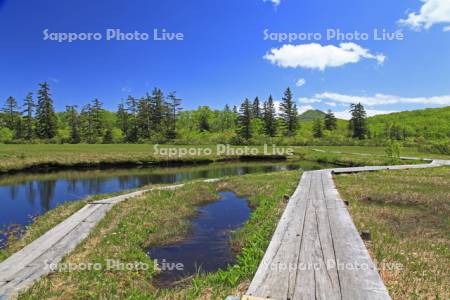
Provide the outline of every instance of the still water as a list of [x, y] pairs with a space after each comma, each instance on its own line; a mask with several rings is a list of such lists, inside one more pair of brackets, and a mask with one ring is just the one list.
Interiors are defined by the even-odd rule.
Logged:
[[[0, 232], [12, 225], [29, 225], [34, 217], [40, 215], [67, 201], [75, 201], [91, 195], [117, 192], [140, 187], [151, 184], [169, 184], [196, 179], [207, 178], [212, 178], [253, 173], [263, 173], [287, 170], [302, 169], [307, 170], [324, 168], [324, 165], [310, 162], [251, 162], [247, 163], [215, 163], [206, 165], [183, 167], [161, 167], [106, 169], [67, 171], [58, 171], [46, 173], [23, 173], [0, 176]], [[0, 235], [0, 247], [4, 236]]]
[[186, 239], [180, 242], [166, 246], [149, 248], [147, 252], [151, 258], [157, 260], [161, 271], [155, 278], [155, 283], [159, 286], [169, 286], [181, 279], [200, 272], [209, 272], [224, 268], [235, 261], [235, 256], [230, 246], [229, 240], [231, 231], [241, 227], [245, 221], [249, 218], [251, 211], [245, 198], [241, 198], [230, 192], [220, 192], [220, 199], [212, 203], [199, 207], [197, 217], [191, 222], [191, 235]]

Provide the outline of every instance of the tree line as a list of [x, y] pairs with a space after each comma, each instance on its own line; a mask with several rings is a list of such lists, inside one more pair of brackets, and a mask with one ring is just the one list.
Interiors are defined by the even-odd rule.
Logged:
[[[48, 82], [39, 84], [36, 100], [30, 92], [20, 106], [14, 97], [8, 97], [0, 115], [0, 136], [6, 134], [3, 128], [7, 129], [11, 140], [29, 142], [51, 142], [58, 136], [60, 143], [105, 143], [124, 142], [128, 143], [153, 142], [161, 143], [174, 141], [182, 136], [189, 140], [197, 133], [202, 136], [216, 132], [218, 141], [224, 136], [231, 137], [230, 141], [237, 144], [249, 143], [254, 136], [277, 137], [294, 137], [300, 127], [297, 107], [291, 90], [287, 87], [280, 102], [275, 102], [271, 95], [266, 101], [261, 101], [258, 96], [252, 101], [245, 99], [239, 107], [226, 105], [223, 110], [211, 110], [207, 105], [191, 111], [182, 111], [181, 100], [174, 91], [165, 95], [159, 87], [139, 98], [130, 96], [119, 104], [115, 113], [104, 109], [103, 102], [96, 98], [84, 106], [68, 105], [64, 112], [56, 112]], [[352, 117], [348, 126], [352, 138], [364, 139], [368, 133], [365, 110], [361, 104], [353, 104], [350, 109]], [[337, 120], [332, 112], [328, 111], [323, 118], [317, 118], [312, 128], [313, 138], [322, 138], [325, 130], [332, 131], [337, 128]]]

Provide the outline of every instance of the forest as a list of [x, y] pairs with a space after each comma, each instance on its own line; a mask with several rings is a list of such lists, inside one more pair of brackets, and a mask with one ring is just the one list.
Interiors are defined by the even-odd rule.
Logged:
[[450, 107], [410, 111], [376, 116], [368, 118], [363, 105], [359, 103], [350, 105], [351, 120], [336, 119], [332, 111], [311, 110], [299, 115], [292, 91], [288, 87], [284, 92], [280, 101], [276, 101], [270, 94], [265, 101], [258, 97], [244, 100], [239, 107], [227, 105], [222, 109], [214, 109], [207, 106], [201, 106], [193, 110], [182, 110], [182, 100], [175, 92], [165, 93], [160, 88], [154, 88], [152, 92], [139, 97], [130, 96], [119, 104], [115, 111], [110, 111], [104, 108], [104, 102], [96, 98], [81, 107], [74, 105], [66, 106], [65, 111], [56, 112], [49, 84], [45, 82], [40, 84], [36, 94], [29, 92], [21, 102], [11, 95], [5, 100], [0, 116], [0, 143], [38, 143], [71, 144], [86, 143], [90, 144], [137, 143], [203, 144], [226, 143], [240, 145], [244, 144], [317, 145], [383, 145], [392, 139], [408, 146], [417, 146], [425, 150], [442, 153], [448, 153], [450, 134]]

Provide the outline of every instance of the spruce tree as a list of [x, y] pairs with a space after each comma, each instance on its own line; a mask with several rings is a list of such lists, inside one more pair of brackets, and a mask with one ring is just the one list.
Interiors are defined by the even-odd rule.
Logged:
[[77, 106], [75, 105], [71, 105], [73, 106], [66, 106], [67, 120], [68, 124], [70, 128], [70, 143], [72, 144], [76, 144], [80, 143], [81, 139], [79, 131], [79, 116], [77, 110]]
[[257, 97], [256, 97], [253, 102], [252, 107], [252, 117], [255, 118], [261, 118], [262, 116], [260, 104], [259, 98]]
[[350, 107], [351, 118], [349, 122], [349, 127], [351, 131], [353, 139], [354, 138], [363, 139], [365, 138], [368, 131], [367, 129], [366, 114], [365, 110], [362, 104], [360, 103], [356, 103], [358, 104], [351, 104]]
[[165, 101], [163, 93], [161, 89], [155, 88], [152, 93], [151, 101], [151, 105], [152, 117], [151, 117], [153, 129], [156, 132], [161, 132], [162, 128], [165, 109]]
[[152, 116], [151, 107], [151, 98], [149, 94], [147, 93], [145, 97], [139, 100], [137, 105], [138, 105], [136, 119], [138, 131], [138, 137], [146, 139], [150, 138], [151, 134], [151, 120]]
[[333, 113], [332, 114], [331, 109], [330, 111], [329, 109], [324, 118], [324, 122], [325, 128], [326, 130], [330, 130], [331, 131], [336, 129], [337, 127], [337, 120]]
[[251, 138], [252, 135], [251, 130], [251, 105], [248, 99], [245, 99], [240, 108], [240, 113], [238, 119], [238, 133], [240, 137], [247, 141]]
[[35, 104], [32, 96], [32, 92], [28, 93], [24, 101], [24, 109], [23, 113], [25, 114], [24, 119], [24, 136], [26, 140], [32, 140], [33, 138], [33, 115], [35, 107]]
[[38, 100], [36, 114], [36, 133], [39, 138], [46, 139], [50, 139], [56, 136], [57, 130], [57, 117], [55, 113], [48, 83], [46, 82], [40, 84], [40, 88], [38, 92]]
[[323, 137], [322, 123], [322, 119], [321, 118], [317, 118], [314, 122], [313, 129], [313, 135], [315, 138], [319, 138]]
[[7, 98], [5, 106], [2, 110], [5, 113], [6, 117], [5, 123], [6, 127], [10, 129], [11, 130], [16, 130], [17, 123], [18, 119], [18, 117], [20, 114], [18, 111], [18, 106], [17, 102], [14, 97], [11, 96]]
[[268, 136], [273, 137], [276, 135], [276, 114], [275, 107], [274, 105], [272, 96], [270, 95], [268, 99], [264, 104], [263, 114], [264, 126], [264, 131]]
[[291, 92], [290, 88], [287, 88], [282, 99], [282, 101], [280, 105], [281, 116], [284, 122], [284, 123], [286, 130], [286, 135], [288, 136], [295, 135], [297, 128], [298, 123], [297, 120], [297, 114], [298, 114], [296, 105]]
[[125, 137], [128, 135], [128, 117], [129, 117], [128, 113], [125, 108], [125, 105], [122, 103], [120, 103], [118, 107], [118, 109], [116, 113], [117, 120], [117, 124], [116, 124], [118, 127], [122, 132]]
[[127, 104], [128, 118], [128, 129], [125, 137], [126, 141], [131, 142], [137, 142], [138, 140], [138, 123], [137, 119], [138, 107], [138, 103], [137, 99], [131, 96], [128, 96], [126, 104]]
[[179, 111], [181, 111], [181, 99], [176, 97], [176, 92], [170, 92], [168, 96], [168, 105], [170, 112], [170, 114], [168, 120], [169, 125], [168, 128], [166, 137], [173, 140], [176, 136], [176, 124], [178, 116]]
[[90, 144], [94, 144], [96, 141], [96, 136], [94, 126], [94, 121], [92, 105], [90, 104], [86, 104], [82, 109], [80, 116], [81, 129], [83, 138], [86, 142]]
[[99, 99], [95, 98], [92, 103], [92, 114], [93, 126], [94, 134], [98, 137], [102, 136], [103, 129], [104, 125], [103, 116], [103, 104]]

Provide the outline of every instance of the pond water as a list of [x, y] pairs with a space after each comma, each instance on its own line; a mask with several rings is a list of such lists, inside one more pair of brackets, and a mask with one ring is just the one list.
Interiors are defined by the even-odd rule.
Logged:
[[246, 199], [238, 197], [233, 192], [220, 192], [220, 199], [212, 203], [199, 207], [197, 217], [192, 221], [191, 234], [188, 238], [175, 244], [166, 246], [149, 248], [147, 252], [152, 259], [157, 259], [161, 271], [155, 278], [155, 284], [159, 286], [169, 286], [181, 279], [200, 272], [209, 272], [224, 268], [235, 261], [235, 256], [230, 246], [229, 240], [231, 231], [241, 227], [250, 216], [251, 210], [248, 205]]
[[261, 173], [287, 170], [302, 169], [307, 170], [324, 168], [324, 165], [310, 162], [285, 162], [278, 162], [214, 163], [206, 165], [183, 167], [162, 167], [103, 169], [68, 171], [58, 171], [42, 173], [20, 173], [12, 175], [5, 175], [0, 177], [0, 248], [4, 237], [1, 231], [13, 225], [25, 226], [31, 223], [34, 216], [40, 215], [67, 201], [75, 201], [91, 195], [117, 192], [140, 187], [150, 184], [169, 184], [196, 179], [207, 178], [212, 178], [253, 173]]

